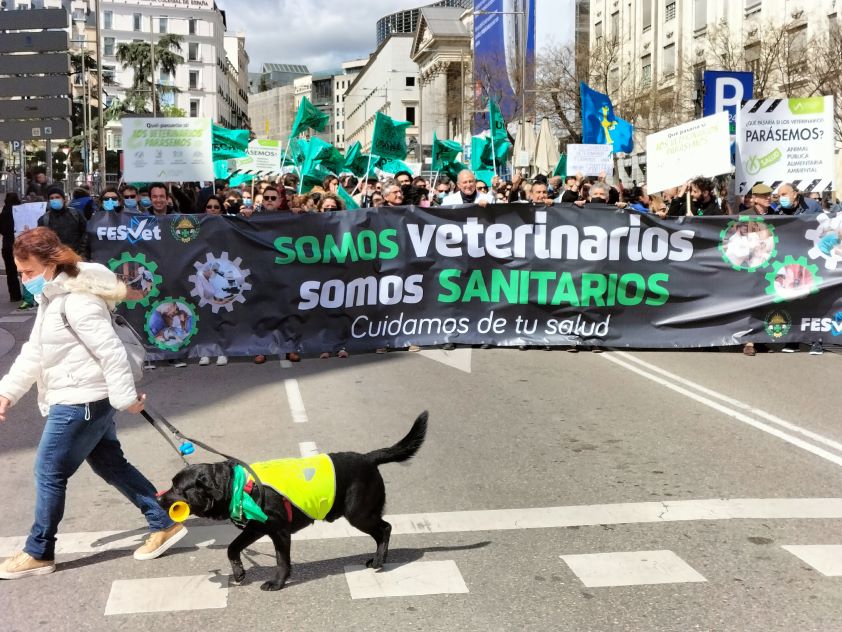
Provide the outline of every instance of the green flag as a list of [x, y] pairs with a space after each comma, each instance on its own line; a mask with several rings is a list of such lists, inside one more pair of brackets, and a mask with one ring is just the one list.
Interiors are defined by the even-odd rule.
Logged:
[[368, 177], [377, 177], [373, 170], [374, 163], [373, 159], [370, 163], [370, 155], [362, 153], [362, 149], [361, 144], [357, 140], [346, 152], [344, 170], [349, 171], [359, 178], [366, 177], [366, 169], [369, 169]]
[[458, 142], [451, 140], [438, 140], [434, 130], [432, 148], [432, 160], [431, 171], [442, 171], [444, 164], [454, 161], [457, 155], [462, 152], [462, 146]]
[[212, 124], [212, 156], [214, 161], [231, 159], [247, 156], [250, 133], [248, 129], [229, 129]]
[[489, 119], [491, 134], [494, 144], [500, 143], [508, 140], [508, 135], [505, 123], [499, 108], [495, 100], [490, 98], [488, 102]]
[[411, 174], [413, 173], [412, 169], [404, 162], [400, 160], [386, 160], [382, 158], [377, 162], [376, 167], [382, 171], [393, 175], [398, 172], [403, 171], [409, 172]]
[[482, 170], [485, 166], [492, 167], [492, 164], [484, 162], [484, 153], [490, 158], [490, 139], [482, 136], [473, 136], [471, 140], [471, 147], [470, 166], [472, 171]]
[[561, 154], [557, 164], [551, 176], [560, 176], [564, 179], [567, 175], [566, 170], [566, 164], [567, 160], [565, 154]]
[[445, 162], [443, 163], [439, 172], [453, 181], [457, 181], [459, 172], [468, 168], [466, 165], [459, 161], [453, 161]]
[[344, 202], [346, 210], [352, 210], [359, 209], [360, 207], [350, 194], [340, 185], [337, 190], [337, 196]]
[[406, 141], [406, 130], [411, 124], [407, 121], [397, 121], [386, 115], [376, 112], [372, 138], [371, 153], [382, 158], [404, 160], [407, 154]]
[[495, 174], [493, 170], [479, 170], [475, 172], [477, 180], [485, 183], [490, 189], [492, 185], [492, 181]]
[[329, 114], [323, 113], [314, 106], [305, 95], [301, 101], [289, 135], [294, 138], [298, 136], [307, 129], [310, 128], [318, 132], [324, 131], [328, 123], [330, 118]]

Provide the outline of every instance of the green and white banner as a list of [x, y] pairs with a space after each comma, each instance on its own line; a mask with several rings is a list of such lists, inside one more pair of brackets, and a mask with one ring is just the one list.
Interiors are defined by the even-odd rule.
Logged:
[[180, 181], [205, 181], [214, 179], [211, 138], [211, 120], [206, 118], [122, 118], [123, 132], [124, 165], [123, 180], [131, 182]]
[[736, 169], [737, 195], [745, 195], [756, 183], [764, 183], [776, 190], [783, 182], [791, 182], [804, 192], [833, 190], [835, 168], [833, 115], [834, 107], [832, 95], [804, 98], [747, 100], [737, 114]]

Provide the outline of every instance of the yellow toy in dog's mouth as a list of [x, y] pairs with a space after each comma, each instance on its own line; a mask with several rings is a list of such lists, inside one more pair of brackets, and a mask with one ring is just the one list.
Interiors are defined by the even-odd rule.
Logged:
[[190, 506], [185, 502], [181, 501], [177, 501], [171, 505], [168, 512], [171, 519], [176, 522], [180, 523], [188, 518], [190, 514]]

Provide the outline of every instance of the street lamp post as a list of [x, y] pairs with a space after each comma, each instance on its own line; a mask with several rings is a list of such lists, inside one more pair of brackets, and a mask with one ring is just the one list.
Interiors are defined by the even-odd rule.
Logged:
[[95, 0], [95, 29], [97, 42], [96, 47], [98, 70], [97, 95], [98, 101], [98, 119], [99, 123], [98, 132], [99, 170], [101, 175], [100, 186], [100, 193], [106, 182], [107, 176], [106, 159], [104, 101], [104, 89], [103, 85], [104, 79], [104, 75], [102, 49], [102, 39], [100, 9], [100, 0]]

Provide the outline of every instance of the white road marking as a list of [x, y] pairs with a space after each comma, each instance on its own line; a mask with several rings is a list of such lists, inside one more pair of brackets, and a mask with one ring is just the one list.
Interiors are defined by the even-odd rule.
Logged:
[[280, 360], [280, 365], [282, 369], [288, 369], [292, 368], [293, 364], [289, 361], [284, 358]]
[[[715, 520], [842, 519], [842, 498], [782, 498], [778, 499], [710, 499], [533, 508], [393, 515], [384, 517], [393, 525], [392, 535], [405, 535], [515, 530], [585, 526]], [[143, 528], [127, 532], [116, 531], [59, 533], [56, 552], [61, 555], [94, 553], [111, 550], [130, 550], [140, 545], [147, 532]], [[190, 519], [186, 523], [190, 533], [173, 548], [192, 548], [228, 545], [239, 532], [232, 524], [226, 522], [211, 526], [192, 526]], [[317, 540], [353, 537], [369, 537], [341, 519], [333, 523], [319, 522], [293, 535], [294, 540]], [[0, 557], [7, 557], [24, 546], [26, 535], [0, 538]]]
[[227, 604], [228, 584], [228, 575], [209, 575], [151, 578], [128, 580], [117, 580], [112, 583], [111, 590], [105, 609], [105, 615], [112, 615], [153, 612], [164, 612], [218, 608], [225, 608]]
[[454, 561], [446, 560], [443, 561], [415, 562], [404, 564], [385, 564], [382, 570], [378, 571], [362, 566], [354, 565], [345, 567], [345, 576], [352, 599], [357, 599], [445, 594], [463, 594], [469, 591]]
[[311, 442], [300, 442], [299, 447], [300, 453], [302, 457], [314, 456], [319, 454], [319, 452], [315, 442]]
[[[617, 358], [616, 353], [602, 354], [603, 358], [613, 363], [696, 401], [750, 426], [767, 433], [839, 466], [842, 466], [842, 455], [835, 454], [791, 434], [782, 431], [730, 407], [720, 404], [705, 396], [697, 394], [673, 383], [673, 379], [683, 379], [663, 371], [663, 373], [672, 377], [663, 377], [652, 374], [634, 365]], [[801, 429], [804, 433], [809, 432]], [[720, 397], [725, 399], [725, 395]]]
[[836, 441], [819, 434], [796, 425], [763, 410], [708, 388], [702, 385], [672, 373], [626, 352], [616, 352], [613, 354], [636, 363], [651, 371], [657, 372], [673, 381], [682, 383], [708, 396], [724, 401], [730, 405], [771, 422], [785, 429], [802, 435], [812, 440], [842, 452], [842, 443]]
[[33, 315], [11, 315], [0, 318], [0, 323], [18, 323], [25, 322], [31, 319]]
[[292, 417], [294, 423], [306, 423], [308, 419], [302, 396], [296, 379], [285, 379], [284, 384], [289, 407]]
[[564, 555], [560, 556], [586, 587], [599, 587], [696, 582], [708, 581], [673, 552], [668, 550], [651, 551], [617, 552], [590, 554]]
[[842, 576], [842, 545], [785, 545], [781, 547], [811, 566], [816, 570], [823, 575], [833, 577], [838, 576]]
[[444, 350], [438, 350], [434, 349], [421, 351], [416, 354], [467, 373], [471, 373], [472, 348], [458, 348], [450, 351]]

